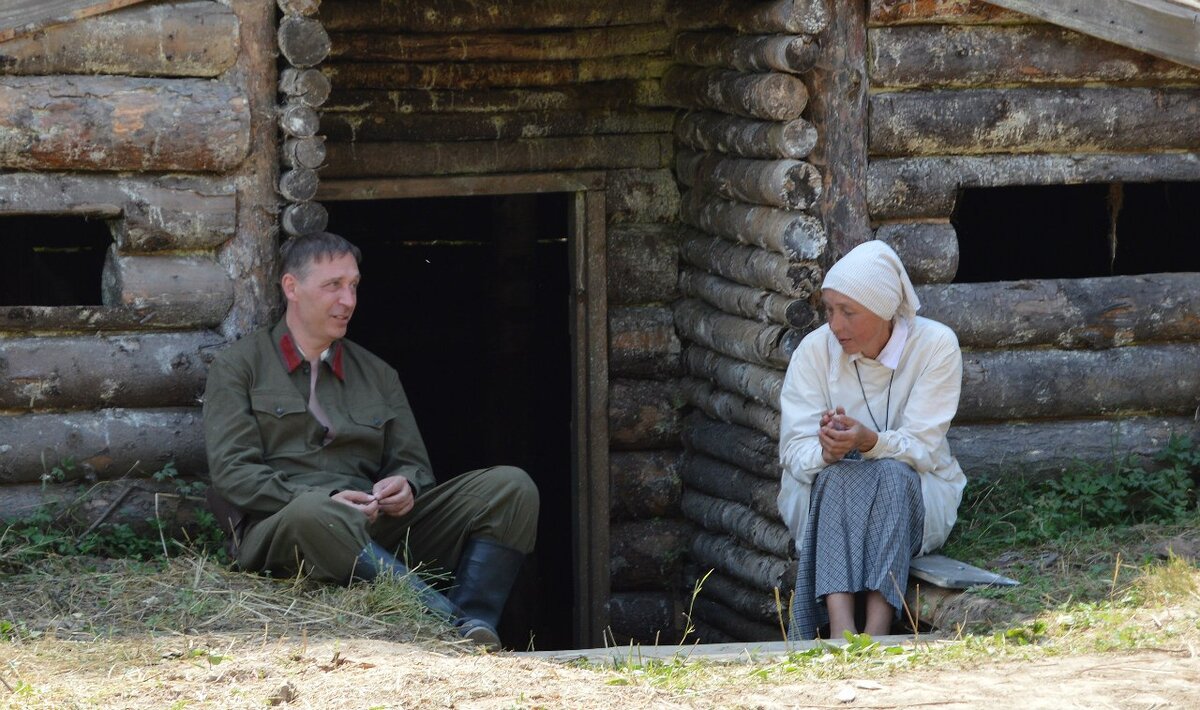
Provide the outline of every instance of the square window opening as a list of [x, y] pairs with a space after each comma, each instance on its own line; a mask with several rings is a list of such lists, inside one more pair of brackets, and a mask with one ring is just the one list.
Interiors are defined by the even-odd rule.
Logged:
[[102, 304], [102, 273], [107, 251], [113, 241], [108, 221], [78, 216], [16, 215], [0, 217], [0, 233], [5, 234], [6, 256], [0, 263], [0, 306], [61, 306]]

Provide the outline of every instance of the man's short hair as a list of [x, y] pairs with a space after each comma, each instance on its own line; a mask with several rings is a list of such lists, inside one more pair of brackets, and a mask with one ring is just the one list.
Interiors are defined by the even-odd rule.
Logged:
[[290, 273], [301, 279], [305, 277], [310, 266], [317, 261], [337, 258], [347, 254], [353, 255], [357, 264], [361, 262], [361, 250], [342, 236], [327, 232], [316, 232], [290, 238], [283, 242], [280, 248], [281, 266], [281, 275]]

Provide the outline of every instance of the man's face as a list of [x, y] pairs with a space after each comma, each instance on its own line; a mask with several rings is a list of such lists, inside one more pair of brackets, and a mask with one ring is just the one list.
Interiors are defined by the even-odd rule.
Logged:
[[[322, 350], [334, 341], [345, 337], [350, 319], [355, 309], [360, 275], [354, 255], [348, 253], [337, 257], [312, 262], [303, 277], [288, 273], [282, 277], [282, 287], [287, 302], [288, 324], [297, 340], [311, 347], [319, 346]], [[306, 351], [306, 355], [312, 358], [320, 354]]]

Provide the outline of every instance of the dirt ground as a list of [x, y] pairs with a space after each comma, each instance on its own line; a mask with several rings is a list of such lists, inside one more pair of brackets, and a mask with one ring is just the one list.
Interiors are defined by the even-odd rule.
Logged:
[[639, 678], [638, 672], [585, 668], [573, 663], [505, 654], [487, 655], [371, 640], [274, 640], [182, 637], [100, 642], [29, 640], [0, 645], [0, 688], [8, 707], [199, 708], [458, 708], [784, 708], [891, 708], [914, 707], [977, 708], [997, 704], [1027, 708], [1200, 708], [1200, 649], [1182, 648], [997, 662], [985, 661], [957, 668], [895, 668], [863, 677], [795, 681], [782, 672], [752, 672], [764, 665], [706, 664], [675, 677]]

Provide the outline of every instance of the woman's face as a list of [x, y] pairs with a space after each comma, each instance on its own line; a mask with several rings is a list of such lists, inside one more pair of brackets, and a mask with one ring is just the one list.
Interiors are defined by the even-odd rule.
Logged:
[[822, 300], [831, 330], [838, 340], [846, 354], [862, 353], [865, 357], [876, 358], [890, 339], [892, 328], [892, 321], [881, 318], [853, 299], [832, 289], [823, 289]]

